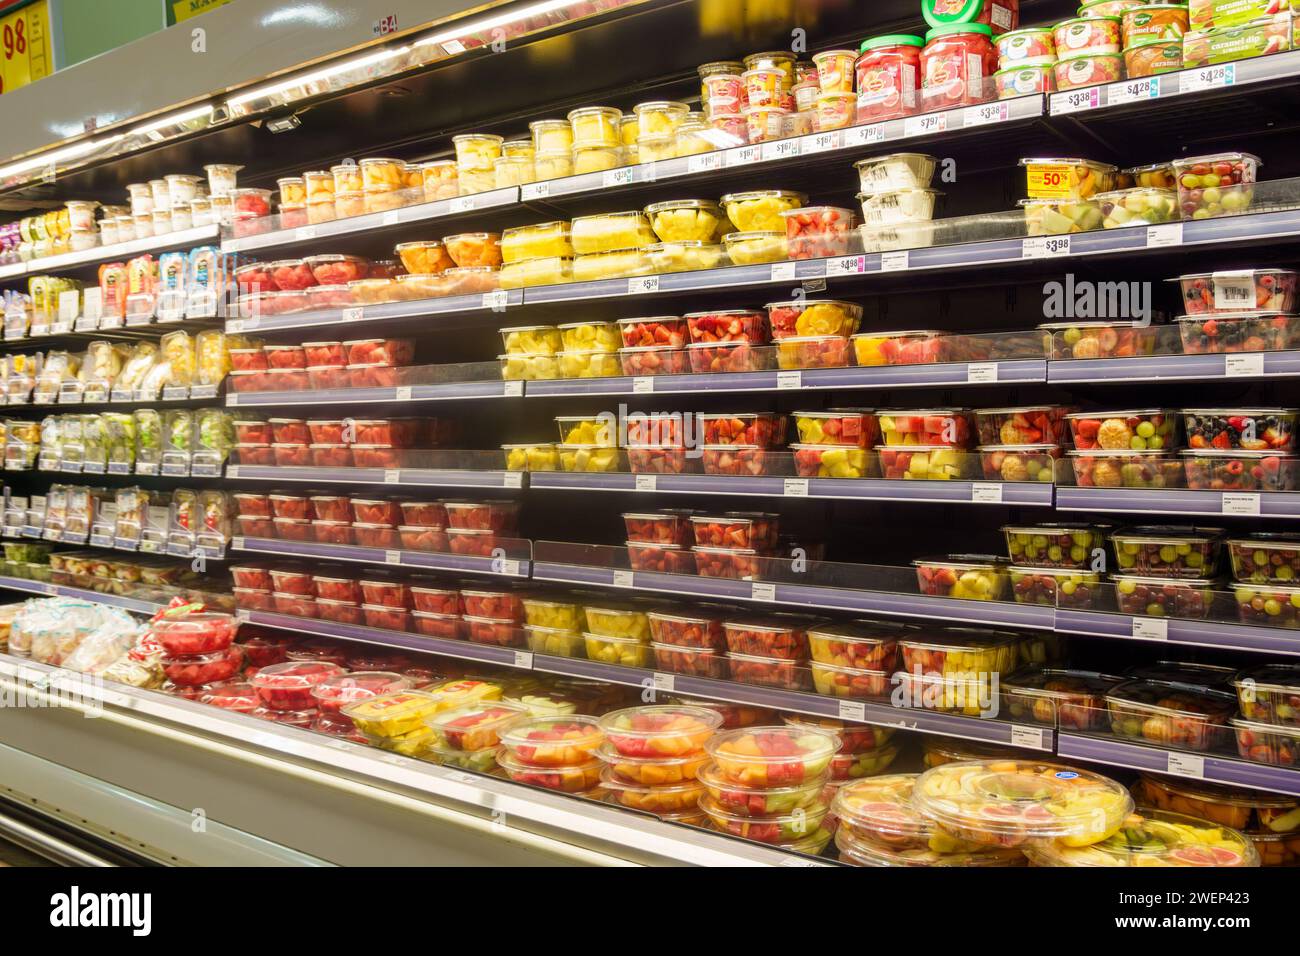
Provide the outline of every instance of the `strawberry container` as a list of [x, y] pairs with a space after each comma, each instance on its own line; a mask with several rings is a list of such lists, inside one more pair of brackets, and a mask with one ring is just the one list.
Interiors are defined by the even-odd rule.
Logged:
[[163, 673], [172, 684], [182, 687], [198, 687], [230, 680], [238, 674], [243, 662], [243, 653], [241, 647], [232, 644], [224, 649], [213, 653], [184, 656], [165, 655], [161, 662]]
[[659, 645], [709, 649], [718, 652], [723, 651], [726, 646], [721, 617], [702, 612], [688, 613], [676, 613], [665, 611], [652, 611], [647, 614], [652, 641]]
[[690, 338], [689, 326], [685, 319], [674, 316], [657, 316], [649, 317], [628, 318], [617, 320], [623, 346], [628, 349], [643, 348], [682, 348]]
[[395, 526], [402, 523], [403, 515], [401, 505], [397, 502], [390, 499], [370, 499], [353, 497], [351, 501], [353, 518], [357, 523], [388, 525]]
[[684, 316], [689, 332], [691, 343], [744, 342], [754, 345], [763, 345], [768, 341], [767, 317], [764, 312], [756, 310], [724, 310], [720, 311], [689, 313]]
[[295, 467], [309, 466], [311, 462], [311, 453], [308, 444], [288, 443], [274, 443], [271, 448], [273, 454], [274, 464], [278, 466]]
[[178, 618], [169, 619], [165, 617], [152, 623], [150, 631], [168, 656], [175, 657], [202, 655], [223, 651], [232, 644], [240, 623], [233, 615], [216, 613], [191, 613]]
[[759, 577], [763, 568], [763, 562], [770, 558], [770, 554], [750, 549], [733, 549], [697, 546], [692, 550], [696, 557], [697, 573], [700, 577], [723, 578], [738, 580], [753, 580]]
[[408, 526], [420, 527], [445, 528], [448, 524], [448, 518], [446, 509], [443, 503], [439, 501], [429, 502], [404, 502], [400, 504], [402, 523]]
[[324, 661], [292, 661], [262, 667], [250, 680], [263, 707], [269, 710], [295, 712], [316, 709], [316, 700], [313, 694], [314, 687], [326, 680], [339, 677], [346, 672], [340, 665]]
[[314, 592], [318, 598], [340, 602], [359, 603], [361, 599], [361, 592], [359, 583], [357, 579], [332, 575], [312, 574], [312, 580]]
[[448, 550], [454, 554], [482, 557], [492, 557], [494, 552], [500, 545], [501, 539], [496, 531], [484, 530], [458, 529], [448, 529]]
[[310, 519], [288, 518], [273, 518], [274, 536], [280, 540], [297, 541], [314, 541]]
[[1059, 406], [1042, 405], [1021, 407], [977, 410], [975, 416], [979, 445], [1023, 445], [1062, 444], [1065, 440], [1067, 431], [1065, 417], [1069, 410]]
[[726, 658], [729, 679], [742, 683], [792, 690], [813, 690], [811, 673], [806, 663], [785, 659], [729, 653]]
[[273, 495], [268, 496], [273, 517], [309, 519], [313, 516], [310, 500], [306, 497], [294, 495]]
[[305, 352], [302, 346], [296, 345], [263, 345], [263, 351], [267, 360], [267, 366], [269, 370], [284, 369], [303, 369], [307, 368]]
[[690, 372], [689, 355], [682, 346], [637, 346], [618, 349], [623, 375], [638, 377], [649, 376], [686, 374]]
[[707, 413], [698, 413], [698, 420], [703, 436], [703, 445], [744, 445], [770, 448], [778, 446], [784, 442], [785, 417], [777, 414], [764, 412], [727, 414]]
[[313, 515], [317, 519], [321, 520], [351, 522], [353, 518], [350, 498], [346, 496], [332, 495], [314, 495], [309, 498]]
[[757, 371], [769, 369], [775, 366], [775, 357], [770, 349], [741, 340], [720, 342], [692, 342], [685, 347], [692, 373], [699, 374]]
[[307, 618], [317, 618], [316, 598], [306, 595], [272, 592], [272, 609], [277, 613]]
[[345, 521], [314, 519], [312, 525], [314, 539], [318, 542], [322, 543], [342, 545], [351, 545], [354, 539], [351, 521]]
[[779, 454], [762, 447], [745, 445], [703, 445], [701, 450], [705, 474], [750, 476], [763, 475], [779, 470]]
[[663, 446], [650, 446], [628, 447], [627, 454], [630, 471], [634, 474], [685, 474], [699, 471], [697, 459], [690, 457], [686, 449], [679, 446], [661, 445]]
[[857, 217], [853, 210], [838, 207], [824, 206], [813, 206], [782, 211], [780, 215], [784, 220], [789, 258], [796, 260], [848, 255], [850, 251], [850, 239]]
[[487, 530], [499, 532], [514, 532], [517, 528], [519, 508], [519, 502], [502, 500], [477, 502], [467, 501], [444, 501], [447, 518], [447, 525], [450, 530]]
[[313, 596], [315, 592], [312, 573], [296, 569], [272, 568], [269, 573], [272, 590], [278, 593]]
[[261, 590], [270, 590], [272, 586], [270, 572], [267, 566], [259, 564], [249, 564], [247, 565], [231, 565], [230, 572], [233, 584], [237, 587]]
[[416, 611], [446, 615], [459, 615], [464, 612], [459, 590], [448, 588], [441, 588], [430, 585], [411, 584], [410, 590], [414, 607]]
[[628, 551], [629, 565], [635, 571], [686, 574], [694, 574], [696, 570], [695, 556], [685, 545], [628, 541], [626, 545]]
[[647, 513], [626, 513], [622, 515], [625, 525], [628, 542], [645, 543], [672, 544], [688, 546], [693, 543], [692, 528], [689, 514], [682, 512], [675, 513], [665, 512], [651, 512]]
[[408, 632], [413, 629], [411, 612], [405, 609], [385, 606], [362, 604], [362, 615], [365, 626], [393, 631]]
[[779, 526], [779, 514], [733, 512], [714, 517], [698, 515], [689, 516], [693, 539], [698, 546], [750, 549], [770, 549], [776, 546]]
[[463, 608], [463, 612], [466, 617], [488, 618], [498, 620], [520, 622], [524, 620], [523, 608], [519, 595], [508, 590], [490, 589], [476, 589], [462, 588], [460, 592]]
[[347, 351], [347, 361], [349, 365], [385, 366], [396, 367], [410, 365], [414, 355], [414, 343], [412, 339], [387, 339], [376, 338], [347, 341], [342, 344]]
[[775, 616], [767, 620], [724, 621], [722, 627], [728, 651], [745, 655], [796, 660], [806, 660], [809, 655], [807, 628], [811, 621], [805, 619], [787, 620]]
[[354, 535], [357, 545], [364, 547], [391, 549], [398, 549], [400, 545], [400, 536], [396, 527], [388, 524], [355, 522], [353, 526], [354, 530]]
[[463, 618], [468, 641], [474, 643], [504, 647], [527, 647], [527, 636], [516, 621], [473, 617], [466, 614]]
[[272, 516], [271, 508], [268, 495], [256, 493], [236, 493], [233, 497], [239, 515], [254, 517], [264, 517], [268, 518]]
[[700, 648], [677, 645], [653, 643], [651, 647], [654, 659], [654, 666], [657, 670], [707, 678], [725, 678], [727, 673], [725, 655], [711, 648]]
[[351, 446], [353, 461], [358, 468], [383, 468], [387, 469], [400, 467], [402, 463], [402, 451], [386, 445], [365, 445], [357, 444]]
[[459, 614], [448, 614], [428, 612], [416, 610], [411, 613], [415, 632], [432, 637], [453, 640], [464, 639], [462, 618]]
[[263, 538], [270, 538], [275, 536], [275, 531], [273, 520], [267, 517], [246, 515], [240, 515], [238, 519], [241, 535], [246, 537]]
[[1292, 312], [1296, 302], [1296, 271], [1271, 268], [1182, 275], [1178, 278], [1185, 314], [1191, 316], [1219, 313], [1266, 312]]
[[428, 552], [445, 552], [448, 547], [448, 540], [445, 528], [413, 526], [402, 525], [398, 527], [401, 545], [404, 550]]
[[352, 446], [340, 444], [334, 444], [314, 443], [309, 446], [311, 464], [316, 467], [324, 467], [337, 468], [350, 467], [354, 461]]

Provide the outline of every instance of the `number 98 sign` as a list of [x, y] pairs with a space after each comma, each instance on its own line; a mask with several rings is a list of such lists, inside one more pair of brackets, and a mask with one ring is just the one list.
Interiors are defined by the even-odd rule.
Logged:
[[53, 67], [47, 27], [47, 0], [40, 1], [0, 17], [0, 93], [8, 92], [47, 76]]

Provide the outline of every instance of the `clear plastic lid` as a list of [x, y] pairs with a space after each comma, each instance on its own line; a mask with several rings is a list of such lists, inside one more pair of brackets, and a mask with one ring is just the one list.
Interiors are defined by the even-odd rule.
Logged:
[[547, 765], [568, 752], [592, 753], [605, 739], [596, 718], [579, 715], [553, 715], [521, 719], [501, 728], [498, 733], [502, 743], [521, 760], [537, 765]]
[[1111, 536], [1114, 541], [1131, 541], [1150, 544], [1170, 544], [1174, 545], [1197, 542], [1209, 542], [1222, 538], [1226, 533], [1222, 528], [1166, 525], [1146, 525], [1124, 528], [1113, 532]]
[[[318, 700], [327, 700], [344, 704], [402, 690], [409, 689], [412, 685], [410, 680], [397, 672], [373, 671], [340, 673], [317, 683], [312, 687], [312, 696]], [[331, 602], [327, 599], [318, 599], [324, 603], [351, 604], [351, 602]]]
[[[748, 838], [781, 845], [802, 841], [818, 830], [830, 809], [825, 803], [817, 802], [790, 812], [756, 817], [730, 812], [709, 794], [700, 798], [700, 807], [714, 822], [722, 828]], [[761, 828], [765, 837], [754, 836], [748, 831]], [[774, 826], [779, 832], [772, 836]], [[729, 788], [735, 785], [726, 783]]]
[[637, 756], [655, 754], [660, 756], [681, 755], [698, 749], [700, 743], [721, 725], [723, 719], [717, 712], [703, 708], [673, 705], [653, 705], [621, 709], [606, 714], [599, 718], [599, 729], [610, 738], [613, 746], [622, 753]]
[[[748, 777], [757, 783], [765, 779], [771, 782], [785, 778], [779, 774], [766, 772], [768, 768], [795, 763], [825, 766], [842, 745], [841, 737], [833, 732], [809, 726], [786, 727], [767, 726], [739, 728], [714, 735], [704, 745], [707, 752], [718, 763], [728, 779], [736, 781], [736, 774], [729, 769], [739, 765], [756, 767], [760, 774]], [[792, 662], [782, 659], [784, 665]], [[715, 714], [719, 723], [722, 719]]]
[[1234, 695], [1226, 691], [1199, 685], [1174, 681], [1137, 679], [1126, 681], [1114, 687], [1107, 696], [1107, 702], [1124, 705], [1135, 705], [1173, 717], [1203, 720], [1206, 716], [1225, 717], [1235, 709], [1236, 699]]
[[[1124, 682], [1124, 678], [1093, 671], [1074, 669], [1047, 667], [1035, 664], [1020, 669], [1001, 679], [1001, 686], [1020, 695], [1062, 700], [1070, 700], [1082, 693], [1105, 694]], [[1042, 569], [1032, 569], [1036, 574]]]
[[904, 638], [919, 631], [920, 625], [905, 622], [856, 620], [845, 622], [824, 624], [809, 628], [807, 632], [810, 639], [824, 639], [848, 643], [875, 644]]
[[1250, 867], [1259, 865], [1259, 855], [1250, 839], [1238, 831], [1198, 818], [1151, 808], [1139, 808], [1125, 818], [1120, 829], [1103, 841], [1082, 847], [1074, 847], [1055, 841], [1027, 845], [1023, 850], [1031, 863], [1040, 866], [1067, 867], [1178, 867]]
[[1058, 764], [1016, 760], [953, 762], [926, 771], [916, 782], [912, 798], [917, 811], [942, 827], [968, 835], [987, 838], [980, 842], [1000, 843], [1010, 836], [1018, 840], [1062, 838], [1087, 843], [1103, 840], [1117, 829], [1134, 806], [1131, 796], [1121, 784], [1099, 774]]
[[338, 665], [324, 661], [310, 660], [306, 661], [292, 661], [269, 665], [260, 669], [249, 681], [256, 687], [273, 688], [279, 690], [309, 689], [327, 679], [344, 674], [344, 669]]
[[1200, 801], [1256, 809], [1284, 809], [1297, 807], [1300, 798], [1256, 790], [1240, 789], [1193, 779], [1183, 778], [1176, 779], [1143, 772], [1139, 782], [1146, 787], [1159, 789], [1171, 794], [1187, 797]]
[[1197, 165], [1227, 162], [1232, 163], [1242, 162], [1251, 163], [1258, 167], [1263, 165], [1262, 159], [1252, 154], [1240, 152], [1226, 152], [1217, 154], [1192, 157], [1181, 157], [1173, 159], [1172, 162], [1176, 170], [1183, 169]]
[[841, 821], [856, 829], [876, 833], [890, 842], [906, 839], [924, 839], [935, 830], [934, 823], [919, 813], [913, 805], [912, 794], [919, 774], [893, 774], [855, 781], [840, 787], [832, 804], [832, 811]]
[[723, 206], [733, 203], [745, 202], [764, 199], [778, 199], [795, 200], [802, 204], [806, 204], [808, 200], [807, 195], [799, 192], [775, 189], [757, 190], [726, 194], [721, 197], [720, 202]]
[[875, 867], [1002, 867], [1022, 865], [1025, 859], [1018, 849], [988, 847], [956, 852], [942, 852], [919, 848], [897, 849], [868, 843], [855, 837], [849, 828], [842, 827], [834, 834], [841, 861], [860, 866]]
[[1073, 419], [1142, 418], [1156, 416], [1175, 416], [1180, 414], [1178, 410], [1167, 408], [1146, 408], [1144, 409], [1132, 409], [1081, 411], [1070, 412], [1063, 416], [1067, 419]]
[[527, 707], [502, 701], [477, 701], [426, 717], [425, 723], [447, 741], [447, 745], [453, 750], [477, 750], [496, 745], [501, 730], [529, 715]]
[[1229, 312], [1193, 315], [1185, 315], [1177, 317], [1176, 323], [1189, 323], [1204, 324], [1210, 321], [1219, 322], [1250, 321], [1259, 321], [1263, 318], [1270, 317], [1277, 317], [1292, 321], [1297, 317], [1295, 313], [1269, 312]]
[[1236, 669], [1232, 667], [1194, 662], [1159, 660], [1154, 663], [1130, 667], [1124, 672], [1126, 677], [1150, 680], [1158, 680], [1197, 684], [1202, 684], [1213, 687], [1227, 687], [1235, 675]]
[[[973, 570], [995, 572], [1005, 570], [1011, 566], [1010, 560], [1001, 556], [973, 554], [956, 554], [947, 556], [919, 558], [911, 562], [913, 566], [933, 566], [937, 565], [958, 570]], [[904, 446], [910, 448], [920, 448], [925, 446]]]
[[1300, 664], [1290, 663], [1270, 663], [1256, 666], [1243, 671], [1236, 676], [1232, 683], [1241, 691], [1252, 687], [1255, 691], [1278, 692], [1287, 694], [1300, 695]]

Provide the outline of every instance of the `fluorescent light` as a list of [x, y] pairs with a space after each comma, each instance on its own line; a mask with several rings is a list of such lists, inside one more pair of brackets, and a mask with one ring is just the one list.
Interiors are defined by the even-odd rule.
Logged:
[[263, 87], [229, 98], [226, 105], [232, 108], [257, 100], [270, 97], [298, 87], [320, 81], [326, 81], [339, 74], [366, 67], [410, 52], [410, 47], [404, 46], [392, 49], [386, 49], [351, 60], [336, 64], [321, 70], [291, 78], [271, 86]]
[[40, 155], [0, 168], [0, 180], [33, 170], [61, 164], [96, 152], [105, 147], [123, 139], [125, 134], [120, 133], [111, 136], [72, 145], [63, 149]]
[[136, 128], [130, 130], [127, 135], [147, 135], [170, 126], [182, 124], [198, 118], [211, 116], [213, 109], [211, 105], [204, 105], [184, 112], [170, 115]]
[[452, 30], [422, 38], [414, 42], [415, 46], [438, 44], [462, 37], [468, 34], [509, 24], [573, 6], [573, 0], [546, 0], [521, 9], [461, 25]]

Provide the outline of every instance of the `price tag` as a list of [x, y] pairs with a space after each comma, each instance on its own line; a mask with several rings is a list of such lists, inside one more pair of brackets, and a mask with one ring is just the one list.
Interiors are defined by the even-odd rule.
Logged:
[[1160, 80], [1159, 75], [1135, 79], [1131, 79], [1126, 82], [1108, 87], [1107, 92], [1107, 103], [1112, 106], [1126, 103], [1146, 101], [1160, 96]]
[[1003, 500], [1003, 484], [995, 482], [973, 482], [971, 486], [971, 503], [981, 503], [1000, 504]]
[[660, 286], [659, 281], [660, 277], [656, 275], [649, 276], [633, 277], [628, 280], [628, 294], [630, 295], [658, 293]]
[[783, 495], [786, 497], [807, 497], [809, 493], [809, 483], [808, 479], [793, 478], [785, 478], [783, 484]]
[[751, 597], [753, 601], [772, 602], [776, 600], [775, 584], [760, 582], [753, 582], [751, 589]]
[[1005, 121], [1009, 118], [1009, 105], [1005, 102], [996, 102], [967, 107], [963, 115], [963, 127], [969, 128]]
[[159, 466], [157, 462], [141, 462], [137, 461], [136, 466], [136, 473], [140, 475], [157, 475], [159, 470]]
[[1010, 730], [1009, 743], [1013, 746], [1037, 750], [1049, 750], [1044, 741], [1044, 728], [1013, 725]]
[[230, 334], [238, 334], [243, 332], [244, 328], [244, 321], [239, 319], [231, 319], [226, 321], [226, 331]]
[[653, 474], [638, 474], [634, 476], [634, 489], [638, 492], [653, 492], [657, 491], [657, 476]]
[[513, 666], [517, 668], [526, 669], [532, 669], [533, 665], [533, 653], [528, 651], [515, 650], [513, 653]]
[[521, 397], [524, 393], [524, 384], [521, 380], [504, 381], [502, 394], [506, 397]]
[[628, 570], [614, 570], [611, 583], [613, 587], [626, 588], [632, 588], [634, 585], [634, 575], [632, 571]]
[[1071, 252], [1071, 236], [1058, 236], [1032, 237], [1022, 240], [1022, 258], [1026, 259], [1068, 256]]
[[1224, 377], [1257, 377], [1264, 375], [1264, 353], [1240, 353], [1225, 355], [1224, 368]]
[[453, 39], [442, 43], [441, 45], [445, 52], [450, 55], [457, 55], [464, 52], [466, 48], [460, 40]]
[[774, 263], [771, 267], [770, 279], [774, 282], [778, 282], [795, 281], [797, 270], [797, 263], [793, 261]]
[[58, 297], [58, 314], [60, 322], [74, 322], [80, 314], [80, 294], [77, 290], [61, 291]]
[[1100, 102], [1100, 96], [1099, 87], [1085, 88], [1052, 95], [1050, 99], [1050, 115], [1062, 115], [1091, 110], [1097, 108]]
[[384, 474], [384, 484], [400, 484], [401, 474], [399, 469], [387, 469]]
[[386, 212], [381, 215], [381, 225], [386, 226], [391, 226], [400, 224], [403, 220], [400, 211], [395, 210]]
[[967, 368], [967, 384], [983, 384], [996, 383], [998, 379], [998, 362], [990, 363], [968, 363]]
[[1146, 244], [1148, 248], [1165, 248], [1178, 246], [1182, 244], [1183, 236], [1183, 227], [1181, 222], [1152, 225], [1147, 227]]
[[102, 329], [116, 327], [103, 319], [102, 310], [103, 299], [102, 290], [97, 286], [92, 286], [82, 290], [82, 313], [87, 317], [100, 321]]
[[503, 475], [502, 488], [518, 489], [522, 488], [524, 472], [510, 471]]
[[295, 229], [293, 235], [293, 239], [298, 242], [305, 241], [310, 241], [316, 239], [317, 231], [314, 226], [303, 226]]
[[412, 399], [412, 386], [400, 386], [395, 388], [395, 401], [402, 402], [406, 402]]
[[689, 156], [687, 160], [687, 173], [694, 174], [720, 170], [723, 166], [723, 156], [721, 152], [715, 151]]
[[400, 565], [402, 557], [401, 552], [397, 550], [385, 550], [385, 563], [389, 565]]
[[819, 153], [840, 148], [842, 144], [842, 133], [838, 130], [833, 130], [805, 136], [800, 141], [800, 152], [804, 155]]
[[1261, 512], [1261, 497], [1259, 493], [1246, 493], [1226, 492], [1222, 494], [1221, 513], [1225, 515], [1259, 516]]
[[637, 394], [653, 393], [654, 389], [654, 378], [642, 376], [633, 378], [632, 385], [632, 393]]
[[904, 120], [904, 137], [911, 137], [934, 134], [945, 131], [947, 127], [947, 113], [931, 113], [919, 116], [909, 117]]
[[885, 128], [883, 124], [872, 124], [870, 125], [852, 127], [843, 131], [843, 139], [846, 146], [852, 146], [869, 145], [881, 143], [885, 140]]
[[472, 196], [453, 197], [449, 201], [449, 212], [454, 214], [471, 211], [475, 208]]
[[1215, 310], [1225, 312], [1236, 312], [1256, 309], [1256, 289], [1253, 272], [1218, 272], [1212, 276]]
[[828, 259], [826, 263], [825, 272], [827, 278], [841, 276], [858, 275], [865, 272], [866, 262], [865, 256], [847, 256]]
[[360, 306], [352, 306], [342, 310], [341, 322], [346, 323], [350, 323], [363, 321], [364, 317], [364, 308]]
[[761, 148], [757, 145], [729, 149], [725, 155], [725, 164], [727, 168], [752, 164], [759, 161], [761, 157]]
[[1228, 63], [1185, 71], [1180, 74], [1180, 92], [1185, 93], [1227, 87], [1235, 84], [1235, 63]]
[[1168, 641], [1168, 619], [1140, 617], [1134, 617], [1131, 624], [1131, 636], [1136, 639], [1158, 641]]
[[602, 177], [602, 183], [605, 188], [625, 186], [632, 184], [634, 180], [634, 167], [627, 166], [604, 171]]
[[1203, 755], [1187, 753], [1169, 752], [1167, 756], [1167, 772], [1172, 775], [1203, 780], [1205, 771], [1205, 759]]
[[496, 290], [484, 294], [482, 300], [482, 307], [495, 312], [500, 312], [505, 311], [509, 304], [509, 292], [506, 290]]
[[240, 477], [240, 469], [238, 465], [231, 465], [227, 467], [227, 477], [232, 479]]
[[886, 273], [890, 272], [905, 271], [910, 268], [910, 255], [908, 251], [904, 251], [886, 252], [881, 254], [881, 271]]
[[657, 691], [667, 693], [675, 693], [675, 674], [655, 672], [652, 678], [652, 686]]
[[790, 159], [800, 156], [800, 139], [782, 139], [763, 143], [761, 154], [763, 161], [770, 161]]
[[519, 560], [504, 559], [494, 563], [493, 572], [505, 576], [518, 577], [521, 572]]
[[548, 181], [533, 183], [526, 183], [521, 186], [521, 200], [525, 202], [532, 200], [547, 198], [550, 193], [550, 185]]
[[866, 717], [865, 710], [865, 705], [863, 701], [841, 700], [838, 705], [839, 719], [849, 721], [864, 722]]
[[802, 385], [801, 376], [801, 371], [797, 370], [790, 370], [788, 371], [778, 371], [777, 375], [776, 384], [778, 390], [796, 390], [801, 389]]

